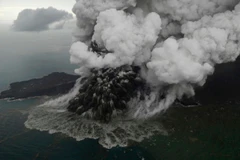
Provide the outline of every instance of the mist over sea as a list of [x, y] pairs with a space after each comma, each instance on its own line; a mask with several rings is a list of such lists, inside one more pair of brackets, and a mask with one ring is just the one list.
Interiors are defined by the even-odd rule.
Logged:
[[39, 78], [53, 72], [59, 72], [74, 73], [75, 65], [71, 65], [69, 61], [69, 48], [71, 41], [71, 31], [68, 30], [60, 32], [56, 31], [47, 32], [39, 33], [11, 32], [10, 27], [12, 26], [0, 24], [0, 74], [0, 91], [6, 89], [10, 83], [35, 78]]
[[69, 61], [69, 56], [67, 52], [65, 53], [45, 53], [35, 54], [17, 55], [17, 53], [13, 54], [0, 54], [0, 72], [1, 76], [0, 83], [0, 89], [1, 91], [7, 88], [10, 83], [35, 78], [39, 78], [53, 72], [64, 72], [72, 74], [74, 74], [74, 65], [71, 65]]

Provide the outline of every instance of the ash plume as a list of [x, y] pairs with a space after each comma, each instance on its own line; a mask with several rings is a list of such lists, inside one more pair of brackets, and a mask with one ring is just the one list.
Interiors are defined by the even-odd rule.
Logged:
[[[239, 18], [240, 14], [240, 5], [238, 0], [206, 0], [202, 1], [192, 0], [188, 1], [180, 0], [161, 0], [133, 1], [135, 0], [123, 1], [110, 0], [104, 1], [95, 1], [77, 0], [73, 10], [77, 17], [77, 28], [74, 33], [75, 38], [72, 46], [70, 50], [71, 58], [71, 62], [82, 66], [75, 72], [83, 76], [88, 75], [91, 69], [116, 68], [126, 65], [131, 65], [141, 67], [141, 77], [150, 86], [153, 100], [149, 107], [141, 107], [135, 108], [139, 114], [134, 113], [135, 117], [149, 117], [158, 113], [168, 108], [176, 99], [181, 99], [183, 95], [194, 96], [194, 86], [203, 86], [208, 76], [213, 74], [215, 64], [225, 63], [235, 60], [239, 54], [240, 24]], [[97, 43], [100, 48], [106, 48], [109, 52], [103, 56], [100, 56], [88, 48], [91, 41]], [[158, 99], [160, 93], [165, 95], [163, 99]]]
[[114, 0], [76, 0], [73, 10], [77, 18], [77, 23], [73, 33], [73, 43], [70, 50], [71, 62], [79, 65], [75, 72], [81, 76], [72, 91], [68, 94], [45, 103], [35, 108], [30, 114], [25, 124], [27, 128], [54, 133], [59, 132], [79, 140], [87, 138], [98, 139], [99, 143], [108, 149], [117, 146], [127, 146], [130, 141], [139, 142], [155, 134], [168, 134], [158, 120], [151, 118], [168, 109], [175, 101], [194, 95], [194, 88], [204, 85], [208, 76], [214, 73], [214, 66], [218, 64], [235, 61], [240, 52], [240, 4], [238, 0]]

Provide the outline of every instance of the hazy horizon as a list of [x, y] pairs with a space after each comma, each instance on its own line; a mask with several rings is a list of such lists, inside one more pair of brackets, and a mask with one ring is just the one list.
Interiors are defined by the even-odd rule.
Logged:
[[12, 27], [15, 21], [18, 17], [19, 13], [26, 9], [32, 9], [33, 11], [38, 8], [43, 8], [54, 7], [58, 11], [64, 10], [72, 14], [72, 7], [76, 0], [67, 1], [61, 0], [46, 1], [48, 0], [36, 1], [24, 0], [20, 1], [8, 0], [2, 0], [0, 3], [0, 49], [1, 47], [0, 56], [0, 72], [1, 76], [0, 85], [0, 91], [7, 88], [10, 83], [15, 82], [22, 80], [26, 80], [30, 78], [34, 78], [39, 77], [54, 71], [64, 71], [73, 73], [74, 71], [70, 64], [69, 57], [69, 50], [71, 45], [72, 39], [72, 29], [74, 26], [74, 20], [64, 22], [64, 27], [60, 29], [49, 29], [41, 31], [35, 32], [23, 32], [15, 31]]

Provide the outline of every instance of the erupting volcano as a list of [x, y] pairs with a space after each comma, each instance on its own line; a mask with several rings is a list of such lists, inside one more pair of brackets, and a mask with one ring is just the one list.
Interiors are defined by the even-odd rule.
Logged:
[[[50, 130], [55, 127], [55, 132], [62, 132], [76, 138], [81, 134], [79, 121], [83, 122], [90, 119], [96, 123], [101, 122], [101, 123], [95, 126], [108, 125], [102, 122], [108, 122], [109, 126], [105, 126], [108, 134], [110, 128], [115, 137], [120, 136], [115, 134], [114, 126], [119, 127], [116, 123], [116, 119], [137, 121], [144, 120], [157, 115], [171, 106], [176, 100], [180, 100], [183, 97], [189, 97], [194, 96], [194, 88], [203, 86], [209, 75], [213, 74], [215, 65], [235, 61], [240, 53], [240, 5], [239, 0], [136, 0], [77, 0], [72, 10], [76, 16], [76, 27], [73, 32], [73, 43], [70, 50], [70, 62], [81, 66], [74, 72], [81, 76], [72, 92], [56, 100], [43, 104], [56, 107], [64, 112], [57, 116], [56, 121], [51, 118], [50, 113], [47, 117], [51, 119], [51, 123], [55, 122], [67, 124], [67, 120], [60, 119], [73, 116], [76, 118], [70, 118], [72, 125], [65, 128], [58, 125], [45, 126], [42, 124], [49, 125], [48, 120], [42, 122], [43, 118], [35, 118], [31, 115], [26, 126], [46, 130]], [[134, 123], [132, 128], [141, 128], [138, 123]], [[156, 128], [150, 126], [147, 131], [156, 131]], [[94, 138], [102, 138], [93, 131]], [[38, 108], [42, 114], [46, 112]], [[83, 126], [91, 126], [89, 122]], [[115, 143], [120, 144], [117, 137]], [[72, 129], [78, 133], [71, 133]], [[141, 134], [148, 135], [152, 135], [141, 132]], [[95, 127], [87, 127], [87, 130]], [[101, 131], [105, 136], [105, 131]], [[129, 135], [127, 131], [125, 136]]]
[[[127, 110], [127, 103], [142, 90], [143, 93], [143, 88], [144, 84], [139, 72], [140, 68], [136, 66], [124, 65], [124, 66], [113, 68], [92, 69], [90, 75], [83, 80], [83, 86], [80, 88], [79, 93], [76, 97], [69, 102], [68, 110], [72, 112], [76, 112], [77, 114], [81, 115], [91, 109], [92, 114], [94, 119], [99, 120], [106, 122], [110, 121], [112, 115], [114, 111], [121, 110]], [[90, 50], [100, 56], [104, 56], [104, 54], [109, 53], [106, 49], [102, 49], [98, 48], [97, 42], [92, 42]]]
[[[70, 103], [68, 110], [81, 115], [87, 111], [92, 112], [92, 118], [108, 122], [111, 118], [111, 116], [115, 110], [120, 110], [124, 111], [130, 109], [129, 103], [140, 91], [146, 101], [151, 102], [148, 107], [138, 107], [138, 115], [134, 114], [135, 117], [142, 118], [150, 117], [168, 108], [176, 99], [180, 99], [184, 96], [194, 96], [194, 86], [203, 86], [208, 76], [214, 72], [214, 65], [235, 60], [239, 54], [239, 35], [240, 31], [239, 22], [239, 18], [240, 12], [237, 0], [226, 1], [206, 0], [202, 3], [194, 0], [187, 2], [180, 0], [175, 1], [153, 0], [142, 1], [126, 0], [116, 1], [117, 0], [97, 1], [77, 0], [73, 10], [77, 18], [77, 27], [74, 33], [75, 39], [70, 51], [71, 57], [71, 62], [82, 66], [75, 72], [85, 78], [83, 85], [79, 91], [79, 93]], [[196, 10], [189, 9], [187, 6], [195, 6]], [[184, 13], [180, 8], [185, 8]], [[146, 95], [144, 92], [150, 92]], [[145, 88], [141, 86], [149, 86]]]

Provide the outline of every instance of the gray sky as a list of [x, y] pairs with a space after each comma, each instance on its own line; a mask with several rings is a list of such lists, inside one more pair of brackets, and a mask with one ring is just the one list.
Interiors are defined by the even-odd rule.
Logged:
[[24, 9], [28, 8], [31, 9], [42, 8], [46, 8], [51, 6], [57, 9], [65, 10], [69, 12], [71, 12], [71, 10], [75, 2], [75, 0], [0, 0], [0, 23], [11, 24], [17, 17], [18, 13]]
[[74, 26], [75, 22], [69, 22], [66, 24], [64, 29], [55, 31], [53, 30], [49, 30], [44, 32], [38, 33], [39, 32], [34, 33], [22, 32], [18, 33], [10, 29], [13, 24], [13, 21], [16, 20], [19, 13], [20, 12], [25, 9], [29, 9], [44, 8], [53, 7], [59, 10], [65, 10], [71, 13], [71, 9], [75, 3], [75, 0], [0, 0], [0, 47], [3, 52], [0, 53], [1, 55], [5, 54], [9, 54], [12, 52], [11, 47], [14, 51], [14, 52], [18, 51], [17, 55], [18, 54], [33, 54], [37, 52], [40, 53], [47, 52], [56, 53], [64, 51], [65, 53], [70, 48], [71, 42], [71, 33]]
[[[0, 56], [0, 64], [3, 64], [4, 61], [9, 63], [14, 59], [18, 59], [25, 56], [29, 56], [45, 54], [62, 54], [66, 55], [68, 61], [68, 52], [71, 45], [72, 39], [71, 33], [73, 28], [74, 28], [75, 22], [74, 20], [70, 22], [66, 23], [64, 29], [58, 30], [46, 30], [42, 32], [17, 32], [11, 29], [14, 20], [16, 20], [19, 13], [20, 12], [25, 9], [29, 9], [44, 8], [53, 7], [59, 10], [65, 10], [71, 13], [71, 9], [75, 3], [75, 0], [0, 0], [0, 51], [1, 49]], [[7, 71], [7, 67], [3, 67], [3, 65], [0, 65], [0, 73]]]

